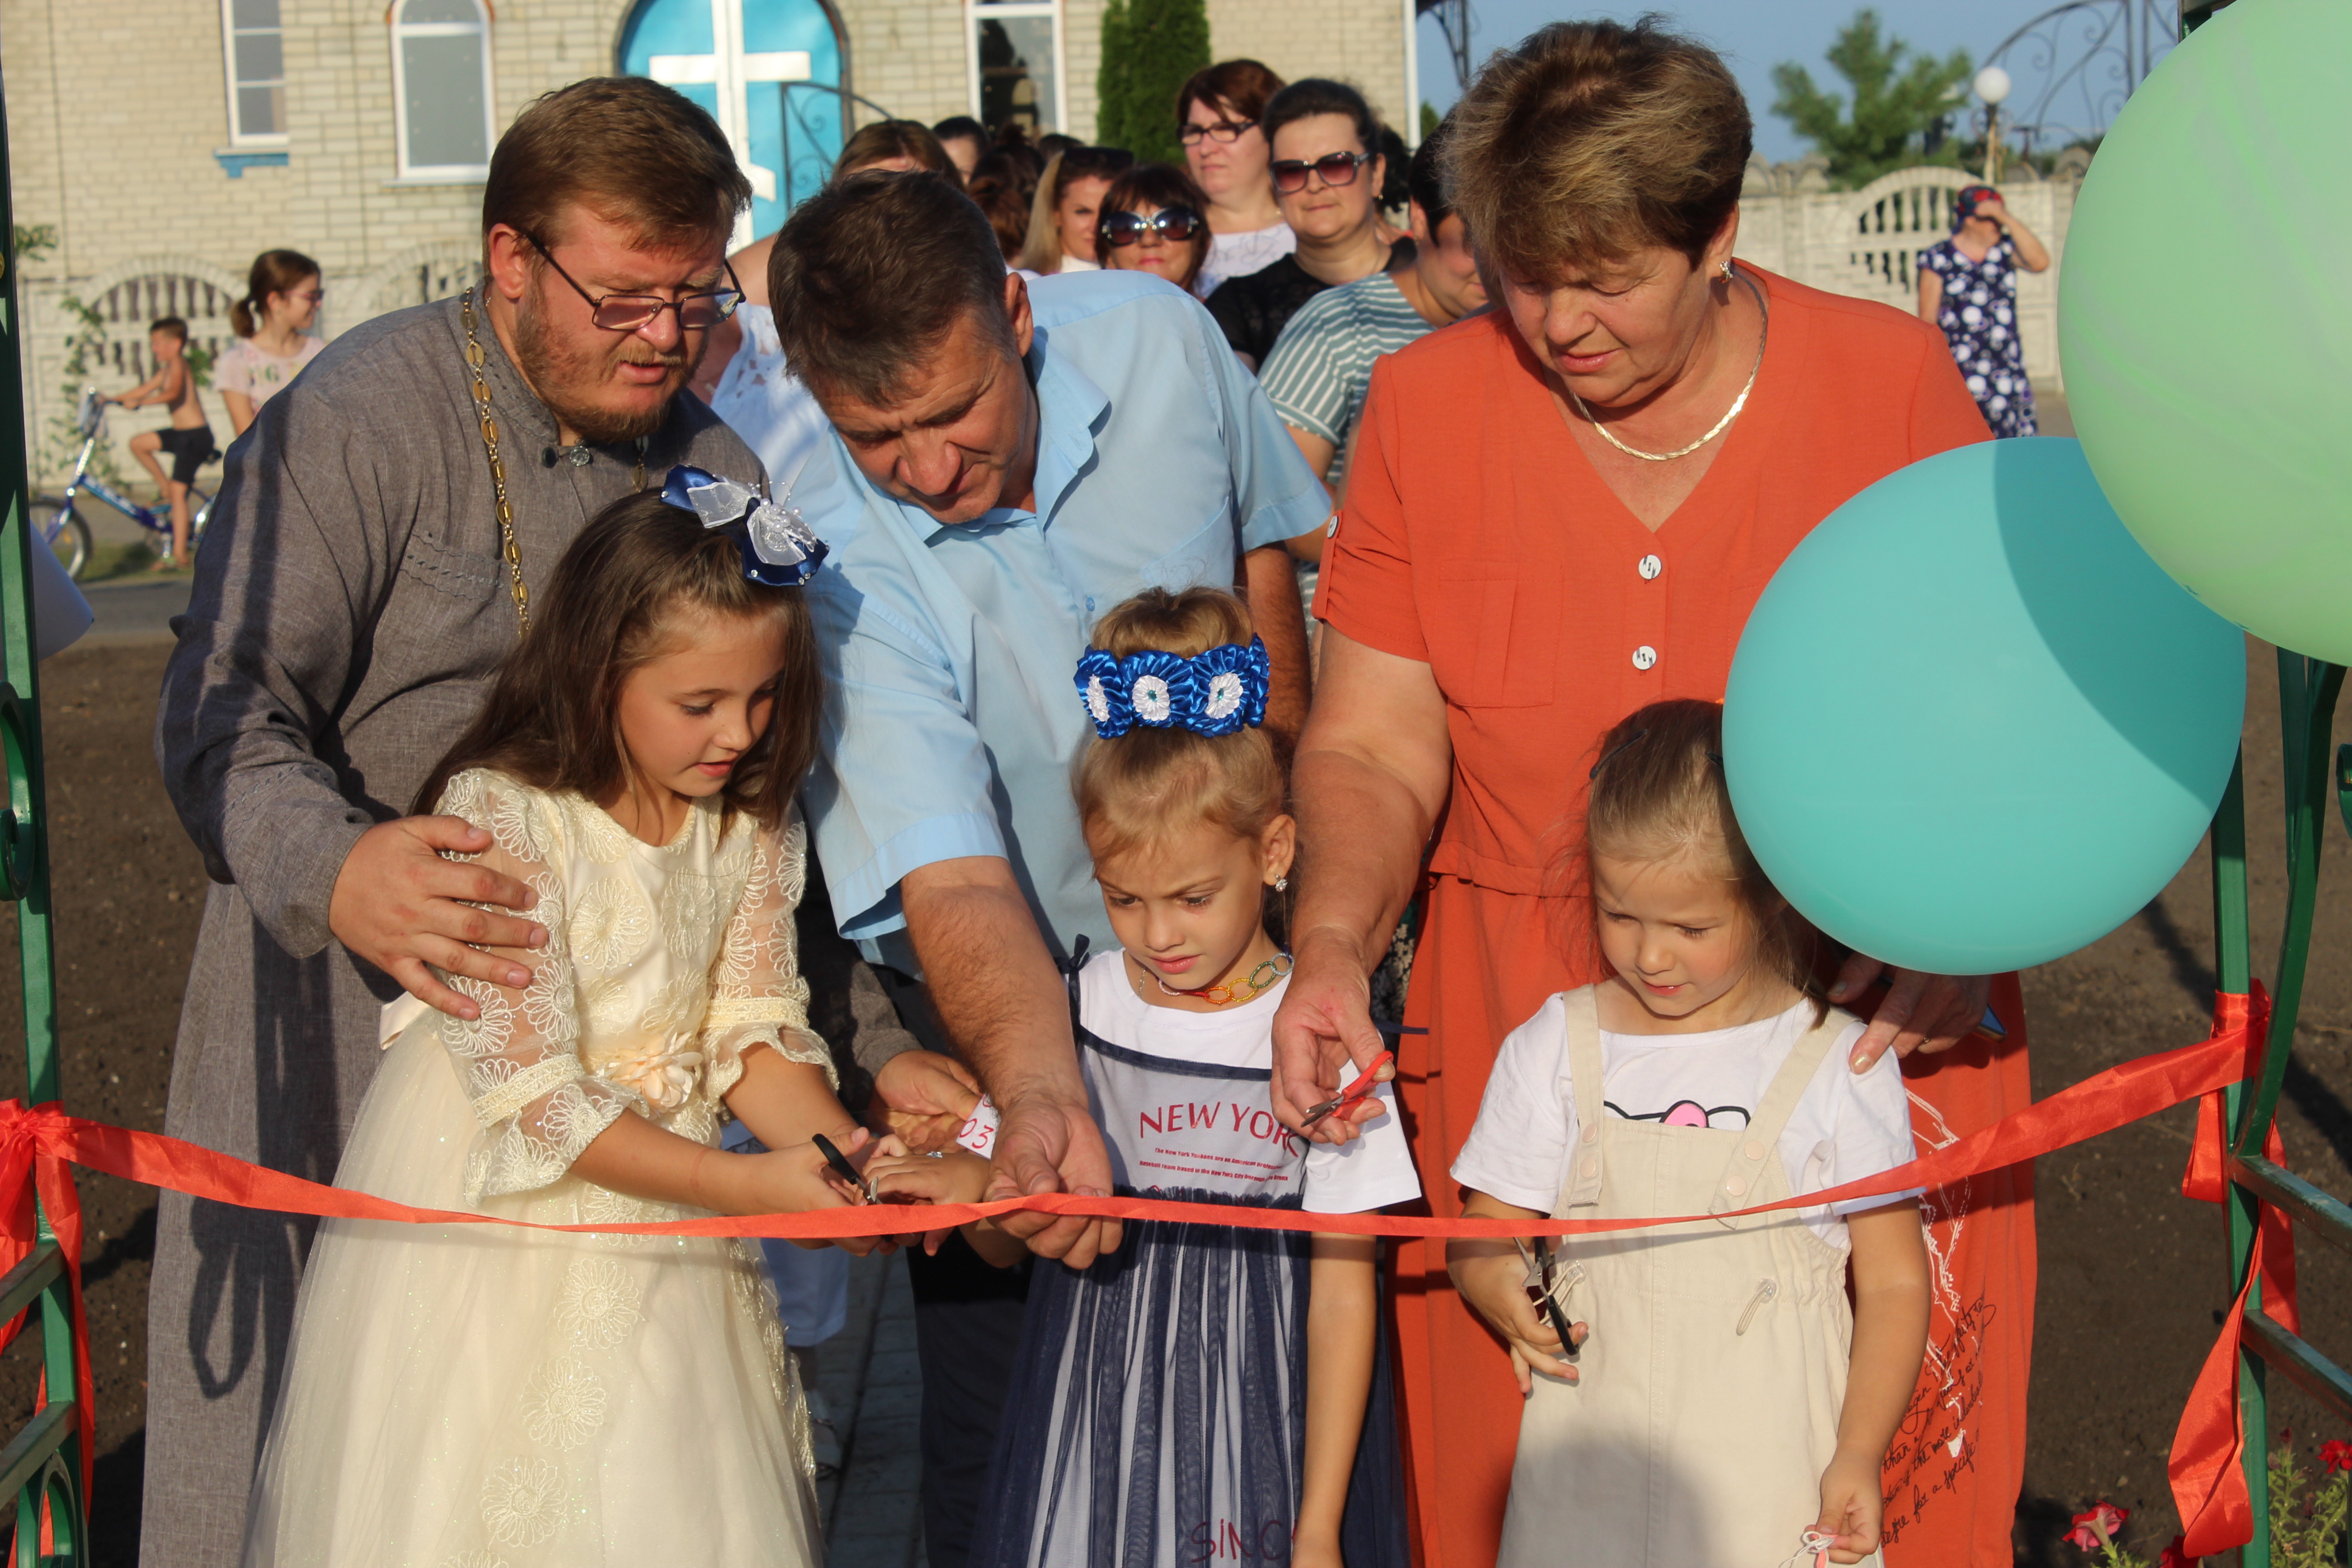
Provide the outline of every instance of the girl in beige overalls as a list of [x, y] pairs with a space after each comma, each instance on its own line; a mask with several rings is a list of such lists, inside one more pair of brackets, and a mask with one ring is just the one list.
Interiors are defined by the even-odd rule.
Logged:
[[[1656, 1228], [1566, 1237], [1545, 1269], [1518, 1244], [1457, 1239], [1448, 1251], [1456, 1288], [1508, 1344], [1527, 1399], [1499, 1557], [1500, 1568], [1773, 1568], [1780, 1563], [1879, 1563], [1882, 1460], [1912, 1392], [1925, 1344], [1929, 1284], [1917, 1207], [1910, 1194], [1733, 1219], [1729, 1212], [1885, 1172], [1912, 1158], [1907, 1097], [1891, 1056], [1858, 1075], [1846, 1063], [1863, 1025], [1808, 995], [1807, 929], [1773, 891], [1741, 840], [1723, 780], [1718, 705], [1681, 700], [1645, 707], [1609, 733], [1593, 771], [1586, 841], [1594, 931], [1613, 978], [1551, 999], [1503, 1044], [1473, 1131], [1452, 1172], [1471, 1191], [1465, 1215], [1521, 1218], [1716, 1217]], [[1572, 1342], [1564, 1347], [1534, 1283], [1540, 1268]]]

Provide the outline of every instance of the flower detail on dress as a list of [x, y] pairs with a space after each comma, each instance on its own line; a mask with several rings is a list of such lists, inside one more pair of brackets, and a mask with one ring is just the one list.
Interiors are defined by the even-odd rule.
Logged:
[[596, 970], [614, 970], [638, 954], [652, 930], [651, 911], [634, 880], [624, 875], [600, 877], [578, 899], [572, 913], [569, 934], [572, 950], [578, 963]]
[[504, 1561], [485, 1550], [456, 1554], [444, 1560], [438, 1568], [508, 1568]]
[[556, 1309], [555, 1321], [559, 1330], [596, 1349], [613, 1349], [621, 1343], [643, 1317], [638, 1306], [642, 1288], [631, 1271], [605, 1258], [577, 1259], [570, 1268]]
[[698, 1081], [703, 1057], [688, 1037], [671, 1036], [644, 1041], [596, 1064], [596, 1076], [634, 1093], [656, 1110], [670, 1112], [685, 1103]]
[[534, 1441], [567, 1451], [583, 1443], [604, 1423], [607, 1403], [606, 1392], [585, 1363], [574, 1356], [563, 1355], [543, 1365], [529, 1384], [523, 1414], [525, 1433]]
[[539, 1545], [555, 1537], [564, 1521], [568, 1500], [557, 1467], [548, 1461], [518, 1457], [493, 1468], [485, 1478], [480, 1497], [485, 1529], [492, 1540], [505, 1545]]
[[564, 799], [565, 814], [572, 834], [591, 860], [604, 865], [623, 861], [627, 857], [633, 838], [610, 816], [583, 797], [572, 796]]
[[740, 886], [717, 876], [679, 869], [671, 871], [659, 897], [664, 941], [678, 973], [699, 974], [707, 971], [728, 917], [740, 896]]

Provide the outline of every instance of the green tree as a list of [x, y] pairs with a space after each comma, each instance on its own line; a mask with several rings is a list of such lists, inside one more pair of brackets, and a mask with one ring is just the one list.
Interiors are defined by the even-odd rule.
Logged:
[[1175, 100], [1185, 79], [1211, 63], [1210, 34], [1204, 0], [1111, 0], [1102, 14], [1102, 52], [1097, 81], [1097, 142], [1133, 151], [1138, 159], [1182, 163], [1181, 146], [1176, 136]]
[[1948, 146], [1930, 156], [1925, 150], [1929, 133], [1955, 110], [1972, 68], [1968, 53], [1960, 49], [1941, 59], [1917, 52], [1901, 39], [1885, 36], [1877, 11], [1864, 7], [1836, 36], [1825, 58], [1851, 89], [1852, 100], [1819, 89], [1803, 65], [1790, 61], [1775, 66], [1772, 75], [1779, 94], [1771, 109], [1827, 158], [1832, 183], [1857, 187], [1897, 167], [1951, 161], [1955, 151]]

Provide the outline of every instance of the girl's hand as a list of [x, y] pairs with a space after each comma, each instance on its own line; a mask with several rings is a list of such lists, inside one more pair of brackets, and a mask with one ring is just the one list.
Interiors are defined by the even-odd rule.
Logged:
[[[1515, 1375], [1523, 1397], [1530, 1397], [1536, 1371], [1573, 1384], [1580, 1381], [1578, 1369], [1564, 1360], [1560, 1340], [1526, 1291], [1527, 1266], [1510, 1242], [1459, 1239], [1449, 1246], [1449, 1271], [1462, 1298], [1504, 1340], [1511, 1353]], [[1589, 1324], [1570, 1324], [1572, 1342], [1580, 1347], [1589, 1337]]]
[[898, 1153], [876, 1158], [864, 1168], [883, 1202], [976, 1204], [983, 1199], [992, 1173], [988, 1161], [961, 1150], [940, 1156]]
[[[751, 1189], [753, 1213], [803, 1213], [864, 1203], [864, 1194], [846, 1184], [812, 1142], [765, 1153], [734, 1156], [753, 1164]], [[813, 1250], [836, 1245], [858, 1257], [877, 1250], [896, 1250], [897, 1242], [889, 1237], [856, 1237], [833, 1240], [795, 1238], [795, 1245]], [[872, 1135], [860, 1127], [836, 1135], [838, 1144], [854, 1163], [867, 1152]]]
[[1345, 1568], [1336, 1531], [1301, 1525], [1294, 1535], [1289, 1560], [1292, 1568]]
[[1859, 1563], [1878, 1548], [1882, 1523], [1881, 1460], [1869, 1455], [1849, 1454], [1842, 1449], [1831, 1461], [1821, 1480], [1822, 1511], [1814, 1531], [1835, 1537], [1830, 1552], [1832, 1562], [1843, 1564]]

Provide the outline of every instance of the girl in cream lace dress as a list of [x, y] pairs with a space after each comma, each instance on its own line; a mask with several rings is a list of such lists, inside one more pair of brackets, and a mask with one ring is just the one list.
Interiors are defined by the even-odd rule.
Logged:
[[[631, 498], [593, 521], [563, 559], [481, 715], [427, 786], [439, 810], [484, 830], [478, 862], [532, 888], [545, 947], [498, 952], [530, 969], [527, 989], [443, 976], [479, 1007], [470, 1021], [409, 1005], [386, 1009], [390, 1041], [338, 1173], [338, 1184], [407, 1203], [569, 1226], [823, 1207], [845, 1201], [808, 1142], [818, 1131], [854, 1150], [865, 1139], [834, 1097], [824, 1044], [809, 1033], [793, 935], [805, 845], [790, 797], [812, 747], [817, 686], [807, 616], [772, 543], [794, 520], [683, 469], [667, 493]], [[424, 1568], [683, 1563], [813, 1568], [821, 1562], [803, 1405], [752, 1247], [730, 1239], [331, 1220], [321, 1226], [301, 1288], [291, 1363], [247, 1519], [247, 1564], [403, 1564]], [[719, 1153], [720, 1122], [731, 1110], [776, 1153]]]

